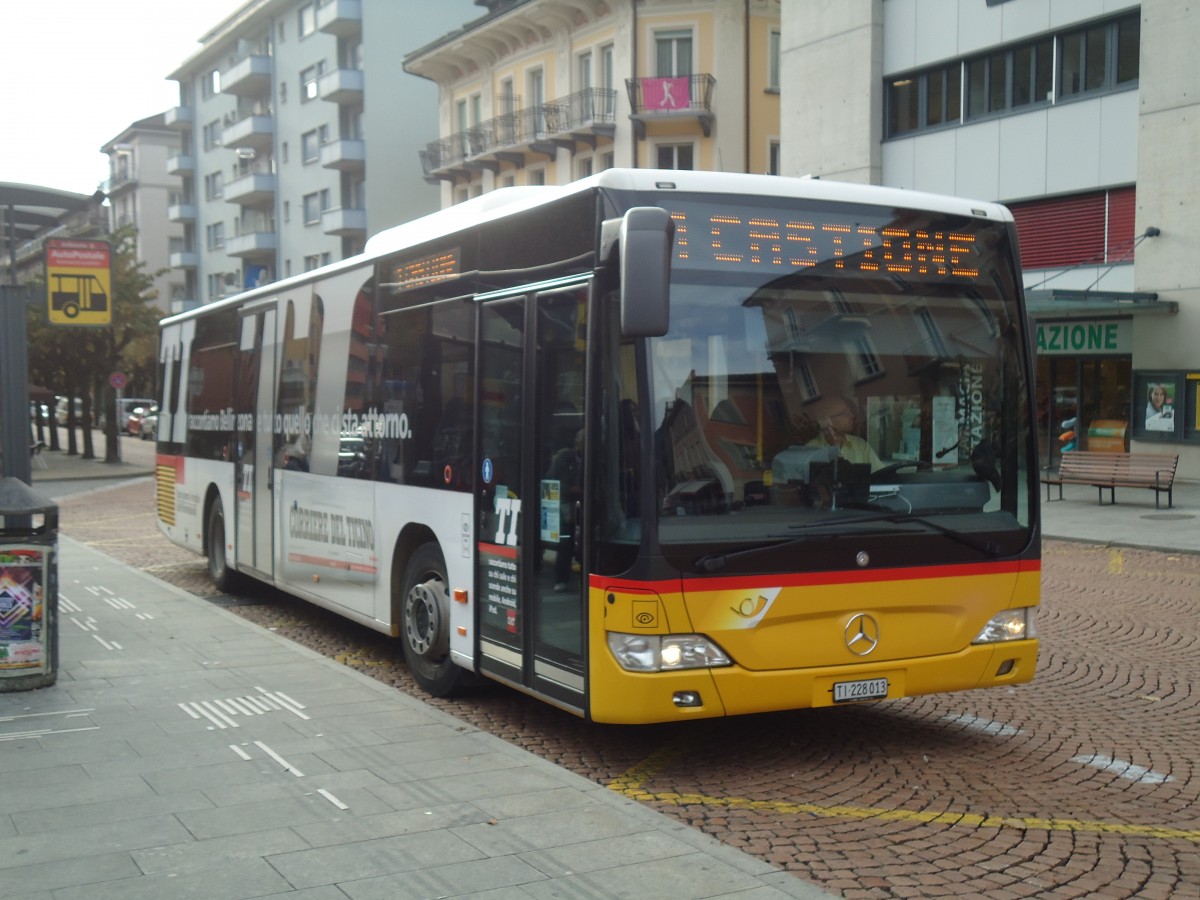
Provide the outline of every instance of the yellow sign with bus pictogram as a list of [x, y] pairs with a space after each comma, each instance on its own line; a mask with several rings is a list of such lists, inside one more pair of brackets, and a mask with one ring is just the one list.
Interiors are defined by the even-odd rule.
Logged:
[[88, 326], [109, 326], [112, 321], [111, 286], [111, 246], [105, 241], [50, 239], [46, 241], [46, 273], [49, 324]]

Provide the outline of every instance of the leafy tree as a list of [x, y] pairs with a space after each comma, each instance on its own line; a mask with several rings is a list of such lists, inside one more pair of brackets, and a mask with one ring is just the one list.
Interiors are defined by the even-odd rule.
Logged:
[[[160, 311], [153, 303], [157, 296], [152, 280], [163, 271], [148, 273], [144, 262], [136, 258], [136, 231], [132, 225], [124, 225], [110, 235], [112, 247], [112, 276], [110, 296], [112, 325], [104, 328], [88, 328], [51, 325], [47, 322], [44, 303], [30, 309], [27, 322], [30, 369], [33, 379], [48, 385], [61, 385], [68, 397], [82, 396], [85, 423], [96, 420], [91, 401], [94, 396], [101, 409], [112, 411], [115, 405], [115, 395], [107, 380], [109, 373], [115, 371], [152, 372], [156, 345], [155, 336]], [[105, 416], [105, 461], [114, 463], [119, 457], [119, 423], [112, 414]], [[76, 453], [73, 408], [68, 406], [68, 453]], [[83, 428], [83, 458], [95, 458], [91, 429]]]

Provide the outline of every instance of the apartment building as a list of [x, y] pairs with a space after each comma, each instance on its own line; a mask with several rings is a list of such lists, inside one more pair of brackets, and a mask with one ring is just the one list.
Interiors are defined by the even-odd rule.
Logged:
[[407, 0], [250, 0], [201, 38], [201, 48], [167, 77], [180, 83], [180, 105], [166, 112], [165, 123], [178, 132], [181, 146], [166, 168], [181, 179], [179, 202], [170, 206], [169, 219], [183, 228], [182, 244], [169, 255], [171, 268], [183, 274], [183, 306], [200, 304], [359, 253], [370, 233], [437, 209], [439, 196], [422, 178], [412, 124], [433, 118], [436, 92], [400, 68], [402, 52], [452, 28], [470, 8], [465, 0], [449, 0], [436, 4]]
[[430, 137], [420, 156], [425, 179], [441, 185], [443, 206], [505, 186], [565, 183], [615, 165], [764, 173], [778, 171], [780, 119], [780, 0], [475, 0], [487, 13], [405, 57], [404, 69], [437, 83], [438, 118], [430, 121]]
[[[783, 86], [782, 169], [785, 174], [805, 174], [1002, 201], [1013, 210], [1018, 226], [1026, 291], [1036, 326], [1038, 412], [1047, 464], [1058, 458], [1063, 420], [1075, 419], [1079, 448], [1119, 440], [1132, 449], [1180, 454], [1180, 475], [1200, 478], [1200, 339], [1200, 275], [1187, 236], [1200, 222], [1200, 189], [1193, 157], [1200, 92], [1191, 58], [1200, 36], [1200, 17], [1170, 0], [873, 0], [816, 2], [783, 4], [781, 64]], [[1148, 398], [1156, 389], [1168, 398], [1168, 419], [1149, 413]]]
[[[168, 162], [179, 155], [180, 135], [176, 130], [167, 128], [164, 115], [160, 113], [133, 123], [99, 149], [109, 157], [109, 177], [104, 187], [108, 205], [108, 224], [110, 231], [130, 224], [137, 229], [135, 249], [136, 257], [145, 264], [145, 272], [152, 274], [169, 267], [170, 254], [183, 248], [184, 232], [178, 207], [182, 200], [182, 182], [178, 175], [167, 173]], [[157, 293], [155, 303], [164, 314], [183, 311], [187, 297], [187, 283], [182, 271], [175, 270], [153, 277], [153, 286]]]

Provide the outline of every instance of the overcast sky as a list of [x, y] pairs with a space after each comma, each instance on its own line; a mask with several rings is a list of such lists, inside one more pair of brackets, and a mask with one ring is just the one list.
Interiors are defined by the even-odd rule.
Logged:
[[247, 1], [239, 0], [4, 0], [0, 42], [0, 181], [22, 183], [90, 194], [108, 177], [108, 159], [99, 149], [134, 122], [178, 106], [178, 84], [165, 78], [200, 47], [198, 38]]

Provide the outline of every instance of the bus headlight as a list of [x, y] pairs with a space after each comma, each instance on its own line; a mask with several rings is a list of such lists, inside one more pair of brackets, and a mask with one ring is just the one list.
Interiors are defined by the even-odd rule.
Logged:
[[981, 644], [1036, 638], [1036, 632], [1034, 620], [1036, 607], [1024, 607], [1004, 611], [993, 617], [985, 626], [972, 643]]
[[622, 668], [631, 671], [645, 672], [666, 671], [725, 666], [733, 664], [727, 655], [714, 643], [703, 635], [693, 634], [671, 635], [640, 635], [609, 632], [607, 638], [610, 650]]

